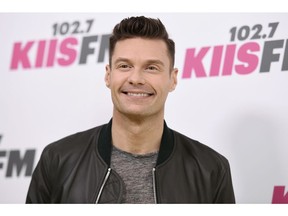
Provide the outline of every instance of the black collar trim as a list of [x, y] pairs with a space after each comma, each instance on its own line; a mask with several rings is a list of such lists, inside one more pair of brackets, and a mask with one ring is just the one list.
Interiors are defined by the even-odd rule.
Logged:
[[[108, 124], [107, 124], [102, 127], [98, 141], [98, 151], [100, 155], [107, 165], [110, 166], [111, 157], [112, 145], [112, 138], [111, 131], [112, 123], [112, 119], [111, 119]], [[160, 165], [161, 164], [168, 159], [172, 152], [174, 147], [174, 135], [172, 130], [168, 128], [166, 123], [164, 120], [164, 126], [163, 133], [162, 137], [156, 166]]]

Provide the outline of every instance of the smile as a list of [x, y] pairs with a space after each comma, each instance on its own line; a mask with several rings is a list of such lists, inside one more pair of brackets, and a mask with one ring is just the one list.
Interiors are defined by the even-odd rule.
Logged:
[[129, 92], [125, 94], [129, 95], [127, 96], [141, 97], [147, 97], [151, 95], [152, 94], [144, 93], [135, 93]]
[[136, 97], [140, 98], [143, 97], [141, 98], [148, 97], [154, 95], [154, 93], [149, 91], [141, 90], [143, 91], [139, 90], [122, 90], [121, 92], [126, 95], [132, 97]]

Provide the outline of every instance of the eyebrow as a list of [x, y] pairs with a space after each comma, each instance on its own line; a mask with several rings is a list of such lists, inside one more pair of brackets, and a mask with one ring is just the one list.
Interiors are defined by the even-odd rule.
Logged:
[[[163, 66], [164, 66], [164, 63], [161, 61], [157, 59], [149, 59], [145, 61], [147, 64], [157, 64]], [[117, 62], [123, 62], [121, 61], [126, 62], [131, 62], [131, 60], [127, 58], [121, 57], [120, 57], [116, 59], [114, 63], [115, 64], [119, 63]]]
[[114, 61], [114, 65], [115, 64], [119, 62], [129, 62], [131, 61], [127, 58], [120, 57], [118, 58]]

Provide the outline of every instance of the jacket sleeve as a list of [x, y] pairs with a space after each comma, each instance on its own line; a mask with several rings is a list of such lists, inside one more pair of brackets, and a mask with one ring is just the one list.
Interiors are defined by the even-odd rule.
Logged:
[[226, 163], [226, 168], [227, 169], [223, 170], [223, 174], [221, 176], [217, 189], [216, 188], [216, 193], [214, 197], [214, 203], [231, 203], [231, 204], [236, 202], [235, 199], [233, 187], [231, 174], [230, 167], [228, 161]]
[[32, 175], [32, 177], [28, 191], [26, 199], [26, 203], [51, 203], [51, 188], [49, 174], [49, 163], [52, 159], [53, 158], [49, 158], [49, 155], [47, 149], [45, 148], [42, 153], [39, 161]]

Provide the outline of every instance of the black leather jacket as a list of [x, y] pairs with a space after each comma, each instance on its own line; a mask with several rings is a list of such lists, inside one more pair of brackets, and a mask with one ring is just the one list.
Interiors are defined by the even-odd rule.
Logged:
[[[123, 188], [123, 182], [115, 171], [109, 168], [111, 153], [111, 131], [112, 119], [108, 124], [96, 127], [92, 129], [69, 136], [47, 146], [43, 151], [40, 159], [33, 173], [27, 196], [26, 203], [120, 203], [122, 198]], [[234, 195], [229, 165], [227, 159], [208, 147], [181, 134], [168, 128], [164, 122], [164, 129], [156, 166], [153, 172], [154, 195], [157, 203], [235, 203]]]

